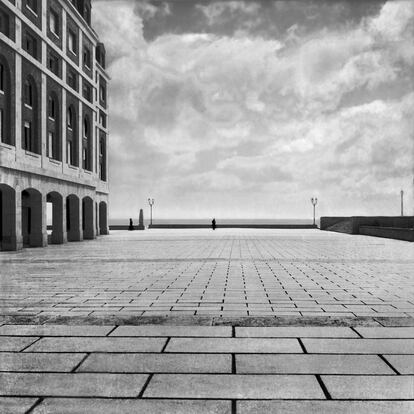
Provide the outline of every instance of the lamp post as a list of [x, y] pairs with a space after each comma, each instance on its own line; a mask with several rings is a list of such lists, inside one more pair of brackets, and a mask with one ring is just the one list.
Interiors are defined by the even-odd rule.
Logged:
[[316, 197], [314, 199], [312, 196], [311, 201], [311, 202], [313, 206], [313, 224], [315, 227], [316, 223], [315, 216], [315, 211], [318, 200]]
[[150, 207], [150, 226], [152, 226], [152, 210], [155, 200], [150, 198], [148, 198], [148, 202]]
[[404, 191], [402, 190], [400, 191], [401, 201], [401, 216], [403, 216], [404, 215], [403, 210], [403, 203]]

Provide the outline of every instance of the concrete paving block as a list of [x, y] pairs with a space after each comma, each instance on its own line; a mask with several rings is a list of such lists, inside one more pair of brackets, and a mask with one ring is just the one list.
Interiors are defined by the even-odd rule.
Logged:
[[57, 373], [0, 373], [0, 396], [14, 395], [25, 396], [41, 396], [82, 397], [137, 397], [141, 389], [144, 385], [149, 375], [141, 374], [105, 374], [67, 373], [63, 374]]
[[0, 335], [7, 335], [14, 336], [12, 335], [25, 336], [105, 336], [115, 327], [111, 326], [97, 326], [59, 325], [4, 325], [0, 327]]
[[82, 413], [93, 414], [135, 414], [139, 413], [160, 414], [231, 414], [231, 401], [197, 400], [163, 400], [109, 399], [100, 399], [94, 398], [82, 399], [46, 398], [33, 412], [33, 414], [78, 414]]
[[383, 355], [390, 364], [401, 374], [409, 374], [414, 375], [414, 355]]
[[152, 354], [91, 354], [83, 364], [79, 368], [76, 372], [113, 372], [124, 373], [129, 372], [144, 373], [231, 373], [232, 369], [232, 362], [231, 355], [217, 354], [171, 354], [166, 353]]
[[306, 349], [310, 353], [319, 353], [366, 354], [382, 354], [386, 353], [391, 354], [409, 354], [413, 353], [414, 345], [414, 340], [408, 339], [324, 339], [304, 338], [302, 341]]
[[42, 372], [69, 372], [83, 359], [86, 354], [50, 353], [14, 353], [2, 352], [0, 355], [0, 371]]
[[3, 336], [4, 337], [0, 337], [0, 351], [11, 351], [18, 352], [33, 343], [39, 338], [37, 337], [12, 337], [14, 336], [9, 337]]
[[277, 413], [290, 414], [382, 414], [408, 414], [414, 412], [414, 401], [319, 401], [315, 400], [301, 401], [256, 401], [237, 401], [237, 414], [273, 414]]
[[149, 325], [141, 325], [139, 326], [119, 326], [112, 332], [110, 336], [158, 336], [189, 337], [232, 337], [232, 328], [224, 326], [171, 326]]
[[144, 393], [144, 397], [171, 398], [230, 398], [234, 399], [255, 398], [265, 399], [286, 398], [324, 398], [324, 395], [315, 377], [303, 375], [290, 376], [284, 375], [230, 375], [180, 374], [155, 374]]
[[277, 339], [269, 338], [171, 338], [164, 352], [183, 352], [212, 353], [303, 353], [299, 343], [296, 339], [286, 338]]
[[356, 327], [355, 329], [365, 338], [414, 338], [414, 327]]
[[28, 348], [25, 352], [160, 352], [168, 339], [164, 338], [143, 338], [103, 337], [49, 337], [41, 339], [32, 346]]
[[288, 354], [280, 355], [273, 354], [257, 355], [250, 355], [236, 355], [236, 370], [237, 374], [246, 373], [301, 374], [384, 374], [395, 375], [394, 371], [383, 361], [377, 355], [332, 355], [310, 354], [296, 354], [292, 355]]
[[322, 327], [312, 326], [308, 327], [235, 327], [236, 337], [302, 337], [300, 338], [309, 337], [320, 337], [343, 338], [358, 338], [357, 334], [347, 327]]
[[321, 378], [333, 399], [359, 399], [366, 400], [389, 399], [414, 399], [414, 376], [355, 376], [323, 375]]
[[38, 399], [36, 398], [27, 398], [5, 397], [0, 397], [0, 413], [5, 414], [24, 414], [35, 404]]

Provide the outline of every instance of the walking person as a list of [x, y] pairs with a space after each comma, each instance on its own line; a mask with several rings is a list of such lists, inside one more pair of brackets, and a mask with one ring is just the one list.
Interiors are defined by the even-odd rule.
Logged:
[[128, 230], [130, 231], [134, 230], [133, 223], [133, 221], [131, 217], [129, 220], [129, 226]]
[[215, 230], [216, 228], [216, 222], [215, 218], [213, 218], [212, 223], [212, 229]]

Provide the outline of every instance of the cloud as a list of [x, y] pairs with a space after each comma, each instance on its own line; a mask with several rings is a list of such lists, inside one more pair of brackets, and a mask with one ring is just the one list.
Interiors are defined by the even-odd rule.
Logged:
[[[175, 204], [183, 202], [200, 214], [208, 214], [208, 209], [196, 205], [203, 202], [223, 213], [227, 210], [239, 216], [253, 214], [252, 198], [262, 197], [270, 215], [274, 194], [284, 194], [277, 214], [304, 216], [308, 206], [300, 204], [310, 193], [326, 200], [326, 214], [360, 214], [380, 206], [387, 215], [392, 194], [403, 185], [412, 185], [413, 126], [414, 12], [413, 2], [386, 2], [379, 12], [335, 27], [326, 27], [311, 31], [302, 29], [308, 20], [321, 18], [315, 9], [278, 36], [257, 36], [240, 26], [241, 30], [227, 36], [214, 31], [178, 33], [168, 30], [149, 41], [144, 35], [144, 22], [160, 13], [174, 17], [175, 10], [171, 3], [97, 2], [94, 6], [94, 26], [105, 42], [109, 58], [111, 127], [111, 179], [114, 184], [111, 190], [112, 215], [123, 215], [126, 193], [130, 203], [139, 204], [150, 194], [161, 198], [168, 211], [177, 211]], [[196, 4], [211, 27], [236, 15], [263, 19], [265, 11], [262, 3], [230, 1]], [[333, 19], [345, 10], [337, 8], [329, 12]], [[285, 2], [285, 10], [289, 10], [290, 2]]]

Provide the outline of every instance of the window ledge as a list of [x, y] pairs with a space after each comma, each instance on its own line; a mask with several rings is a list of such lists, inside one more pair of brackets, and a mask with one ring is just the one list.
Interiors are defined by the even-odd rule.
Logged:
[[61, 166], [62, 164], [62, 162], [60, 161], [49, 157], [49, 161], [50, 163], [55, 165], [57, 166]]
[[78, 171], [76, 170], [80, 169], [78, 167], [74, 165], [68, 164], [68, 168], [74, 170]]
[[28, 150], [25, 150], [25, 154], [31, 157], [39, 159], [41, 158], [41, 155]]
[[25, 103], [24, 106], [28, 109], [32, 110], [33, 108], [33, 107]]
[[4, 142], [0, 142], [0, 147], [4, 148], [8, 150], [15, 150], [15, 146], [14, 146], [10, 144], [8, 144]]

